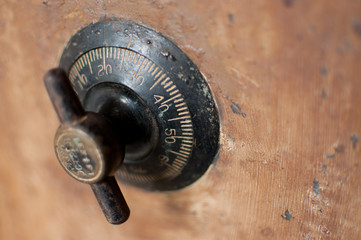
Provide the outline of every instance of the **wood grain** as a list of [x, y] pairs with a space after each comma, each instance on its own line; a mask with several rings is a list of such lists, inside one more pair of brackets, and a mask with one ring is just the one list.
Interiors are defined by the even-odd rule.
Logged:
[[[361, 136], [361, 1], [295, 0], [260, 1], [232, 0], [222, 1], [212, 0], [96, 1], [35, 0], [27, 1], [3, 0], [0, 5], [0, 239], [216, 239], [361, 239], [361, 209], [360, 144], [358, 140]], [[154, 28], [174, 40], [193, 60], [205, 75], [214, 93], [221, 115], [221, 148], [216, 162], [203, 178], [184, 190], [165, 193], [151, 193], [129, 186], [122, 187], [132, 211], [130, 221], [118, 227], [107, 224], [88, 186], [73, 182], [59, 166], [53, 152], [52, 141], [58, 122], [42, 83], [42, 77], [46, 70], [57, 65], [61, 52], [68, 40], [78, 29], [105, 16], [134, 20]]]

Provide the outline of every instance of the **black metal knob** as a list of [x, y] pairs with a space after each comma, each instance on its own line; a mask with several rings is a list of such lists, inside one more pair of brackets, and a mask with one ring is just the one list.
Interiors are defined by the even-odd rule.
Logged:
[[91, 112], [85, 112], [66, 74], [63, 70], [58, 68], [50, 70], [44, 77], [44, 82], [52, 103], [61, 123], [55, 136], [54, 142], [56, 155], [60, 163], [67, 173], [74, 178], [79, 181], [90, 185], [105, 216], [108, 221], [113, 224], [119, 224], [124, 222], [129, 218], [130, 211], [115, 179], [114, 174], [122, 163], [124, 158], [124, 146], [114, 134], [110, 124], [105, 117], [99, 114]]

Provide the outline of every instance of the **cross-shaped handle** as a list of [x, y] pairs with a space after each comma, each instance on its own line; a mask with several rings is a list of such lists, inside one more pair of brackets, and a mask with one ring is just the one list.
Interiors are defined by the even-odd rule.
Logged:
[[61, 124], [57, 131], [54, 141], [56, 155], [60, 163], [67, 173], [74, 178], [79, 181], [90, 185], [101, 208], [107, 220], [113, 224], [120, 224], [126, 221], [129, 217], [130, 211], [115, 179], [114, 174], [122, 163], [124, 158], [124, 144], [120, 144], [118, 139], [114, 134], [110, 124], [105, 117], [100, 114], [85, 111], [64, 70], [57, 68], [49, 71], [44, 78], [44, 82], [48, 93]]

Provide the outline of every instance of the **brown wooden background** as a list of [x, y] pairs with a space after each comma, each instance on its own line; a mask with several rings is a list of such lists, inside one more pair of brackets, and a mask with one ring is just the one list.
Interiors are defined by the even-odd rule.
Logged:
[[[358, 141], [361, 135], [361, 2], [357, 0], [256, 0], [224, 0], [178, 1], [174, 0], [122, 1], [98, 0], [85, 1], [51, 0], [1, 0], [0, 5], [0, 239], [160, 239], [361, 239], [361, 145]], [[201, 180], [184, 190], [170, 193], [151, 193], [128, 186], [122, 187], [132, 210], [130, 221], [120, 227], [107, 224], [88, 186], [73, 181], [59, 166], [54, 156], [52, 142], [58, 121], [43, 87], [42, 77], [46, 70], [57, 65], [63, 48], [71, 36], [80, 28], [105, 16], [129, 19], [143, 23], [160, 31], [175, 41], [195, 62], [207, 78], [216, 98], [221, 114], [221, 146], [218, 161]]]

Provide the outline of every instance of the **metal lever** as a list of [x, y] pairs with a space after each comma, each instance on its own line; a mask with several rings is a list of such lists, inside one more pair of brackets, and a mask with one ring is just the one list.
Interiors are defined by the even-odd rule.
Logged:
[[57, 68], [49, 71], [44, 78], [44, 82], [50, 98], [61, 123], [55, 136], [54, 142], [56, 155], [60, 163], [67, 173], [74, 178], [79, 181], [90, 185], [99, 204], [107, 220], [112, 224], [120, 224], [126, 221], [130, 214], [129, 208], [121, 192], [114, 176], [115, 172], [123, 162], [124, 156], [124, 144], [120, 144], [118, 139], [114, 134], [107, 120], [102, 115], [91, 112], [85, 112], [65, 72], [61, 69]]

